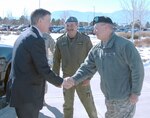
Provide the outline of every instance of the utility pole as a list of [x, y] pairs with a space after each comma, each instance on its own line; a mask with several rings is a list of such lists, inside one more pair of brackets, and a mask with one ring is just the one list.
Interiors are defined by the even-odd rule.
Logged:
[[39, 1], [39, 9], [40, 7], [40, 0]]
[[95, 4], [93, 7], [93, 17], [95, 17]]

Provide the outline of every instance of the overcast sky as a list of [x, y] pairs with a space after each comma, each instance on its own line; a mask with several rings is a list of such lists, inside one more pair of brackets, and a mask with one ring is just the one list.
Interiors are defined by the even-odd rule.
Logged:
[[[32, 11], [38, 8], [39, 8], [39, 1], [40, 1], [40, 7], [48, 10], [51, 12], [55, 11], [64, 10], [73, 10], [85, 12], [90, 11], [100, 12], [107, 13], [111, 13], [115, 11], [121, 10], [122, 8], [120, 2], [120, 0], [5, 0], [0, 0], [0, 17], [2, 17], [2, 18], [6, 16], [6, 17], [11, 13], [13, 17], [19, 17], [25, 13], [27, 13], [27, 15], [30, 15]], [[150, 2], [150, 0], [145, 0], [148, 1]], [[145, 52], [144, 50], [143, 52]]]
[[[13, 17], [19, 17], [25, 13], [27, 13], [29, 16], [31, 13], [31, 12], [40, 6], [42, 8], [44, 8], [52, 12], [54, 11], [65, 10], [73, 10], [85, 12], [88, 11], [93, 11], [97, 12], [110, 13], [119, 10], [123, 9], [122, 8], [120, 4], [120, 0], [4, 0], [0, 0], [0, 15], [2, 18], [6, 16], [8, 16], [8, 14], [12, 14]], [[40, 5], [39, 6], [39, 1], [40, 1]]]

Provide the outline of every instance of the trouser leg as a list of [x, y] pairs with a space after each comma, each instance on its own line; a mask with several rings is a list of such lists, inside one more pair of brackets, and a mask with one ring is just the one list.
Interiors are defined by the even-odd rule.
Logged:
[[32, 104], [26, 104], [24, 105], [20, 106], [22, 107], [16, 108], [15, 109], [16, 113], [18, 117], [19, 118], [38, 118], [39, 114], [39, 109], [37, 108]]
[[73, 118], [73, 110], [74, 98], [75, 88], [73, 87], [69, 89], [63, 89], [64, 101], [63, 108], [64, 114], [64, 118]]
[[88, 114], [89, 118], [98, 118], [96, 109], [95, 104], [94, 102], [92, 93], [90, 85], [86, 86], [82, 86], [82, 83], [80, 84], [77, 86], [76, 85], [76, 90], [79, 97], [83, 105], [86, 110], [86, 111]]
[[105, 114], [105, 117], [108, 118], [133, 118], [133, 117], [135, 113], [136, 106], [135, 104], [131, 104], [128, 98], [127, 99], [119, 100], [105, 100], [105, 105], [106, 103], [107, 110]]

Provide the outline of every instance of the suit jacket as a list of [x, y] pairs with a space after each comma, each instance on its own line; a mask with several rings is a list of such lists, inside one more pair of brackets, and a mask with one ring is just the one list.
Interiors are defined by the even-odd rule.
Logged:
[[63, 79], [58, 76], [57, 76], [51, 71], [47, 61], [46, 55], [45, 44], [44, 40], [40, 35], [38, 31], [35, 27], [31, 27], [22, 33], [16, 41], [14, 47], [13, 51], [12, 66], [10, 75], [10, 79], [14, 80], [13, 81], [11, 94], [10, 105], [10, 106], [18, 108], [22, 106], [23, 104], [32, 103], [37, 107], [41, 109], [43, 105], [44, 94], [45, 84], [45, 80], [46, 80], [56, 86], [60, 86], [62, 84], [63, 80]]

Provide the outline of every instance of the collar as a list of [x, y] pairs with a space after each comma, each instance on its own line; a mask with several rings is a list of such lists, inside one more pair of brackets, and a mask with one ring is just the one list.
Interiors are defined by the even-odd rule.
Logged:
[[38, 32], [41, 37], [43, 38], [43, 34], [42, 33], [39, 29], [39, 27], [38, 29], [35, 25], [33, 26], [36, 30], [37, 29]]
[[105, 46], [105, 48], [111, 48], [113, 45], [116, 38], [115, 39], [116, 35], [117, 34], [113, 33], [112, 34], [109, 39]]
[[77, 39], [78, 37], [78, 32], [77, 32], [74, 38], [70, 38], [66, 32], [66, 34], [67, 38], [71, 41]]

